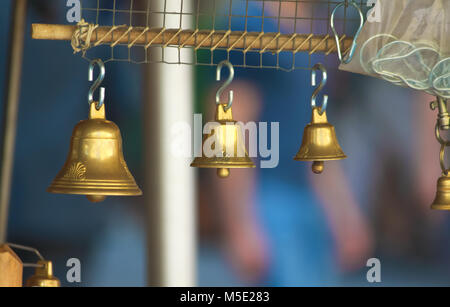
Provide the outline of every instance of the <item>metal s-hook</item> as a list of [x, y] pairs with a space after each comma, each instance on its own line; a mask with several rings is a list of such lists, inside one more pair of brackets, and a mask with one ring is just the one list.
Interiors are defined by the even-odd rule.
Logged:
[[[311, 98], [311, 104], [312, 108], [318, 107], [317, 106], [317, 102], [316, 104], [317, 97], [322, 90], [325, 86], [327, 82], [328, 77], [326, 68], [320, 63], [318, 63], [313, 66], [312, 71], [312, 86], [316, 86], [317, 85], [316, 78], [316, 71], [320, 70], [322, 73], [322, 79], [319, 85], [314, 91]], [[328, 103], [328, 99], [329, 97], [328, 95], [324, 95], [322, 105], [319, 111], [320, 116], [321, 115], [326, 111]]]
[[[30, 247], [16, 244], [8, 243], [6, 243], [10, 248], [20, 250], [29, 252], [33, 253], [38, 257], [40, 261], [45, 261], [44, 257], [41, 255], [39, 251], [35, 248]], [[43, 266], [39, 264], [23, 263], [23, 266], [26, 267], [32, 267], [39, 268]]]
[[94, 92], [100, 87], [100, 90], [99, 99], [96, 105], [96, 109], [98, 110], [103, 106], [105, 98], [105, 88], [100, 86], [104, 79], [105, 77], [105, 66], [102, 60], [98, 59], [95, 59], [90, 62], [89, 67], [89, 81], [94, 81], [94, 77], [93, 77], [95, 65], [99, 66], [100, 72], [100, 73], [98, 77], [90, 88], [88, 95], [89, 106], [90, 105], [94, 102]]
[[[336, 6], [331, 15], [330, 20], [330, 25], [335, 37], [337, 51], [340, 62], [346, 64], [350, 63], [353, 58], [357, 45], [356, 41], [360, 34], [363, 28], [364, 24], [364, 16], [359, 6], [352, 0], [347, 0], [341, 3]], [[360, 25], [358, 30], [355, 35], [351, 46], [350, 51], [346, 59], [343, 58], [342, 50], [341, 49], [339, 36], [336, 30], [334, 22], [336, 12], [339, 8], [343, 6], [348, 7], [349, 5], [353, 6], [358, 12], [360, 17]]]
[[[219, 89], [216, 94], [216, 104], [221, 105], [220, 98], [222, 94], [229, 86], [232, 82], [234, 78], [234, 68], [232, 64], [227, 60], [223, 60], [225, 61], [220, 62], [217, 68], [216, 73], [216, 79], [217, 81], [221, 81], [221, 73], [223, 66], [227, 66], [229, 70], [229, 76], [227, 80]], [[229, 90], [229, 100], [225, 108], [224, 107], [225, 111], [229, 110], [232, 106], [234, 98], [234, 94], [233, 90]]]

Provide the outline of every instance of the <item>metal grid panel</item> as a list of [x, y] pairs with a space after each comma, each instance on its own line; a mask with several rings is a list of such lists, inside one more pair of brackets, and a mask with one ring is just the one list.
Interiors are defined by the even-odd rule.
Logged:
[[[84, 56], [88, 59], [99, 57], [106, 61], [122, 61], [136, 63], [160, 63], [202, 65], [216, 65], [227, 58], [235, 67], [268, 68], [290, 71], [296, 69], [310, 69], [314, 62], [326, 63], [328, 67], [336, 67], [337, 63], [336, 59], [334, 37], [330, 28], [330, 16], [335, 6], [344, 1], [320, 0], [281, 0], [276, 1], [264, 0], [82, 0], [82, 11], [84, 20], [91, 24], [114, 27], [124, 27], [128, 30], [116, 34], [117, 39], [122, 38], [120, 43], [102, 45], [89, 49]], [[335, 23], [341, 35], [353, 36], [359, 22], [357, 11], [345, 6], [338, 14]], [[159, 29], [158, 36], [167, 44], [137, 44], [131, 34], [135, 29], [145, 29], [140, 37], [149, 36], [148, 29]], [[180, 33], [191, 29], [193, 34], [183, 37], [194, 41], [194, 46], [189, 46], [184, 43]], [[164, 39], [169, 30], [178, 30], [171, 39]], [[363, 0], [356, 1], [363, 11], [368, 9]], [[265, 45], [261, 42], [265, 34]], [[295, 44], [303, 48], [292, 48]], [[204, 36], [198, 36], [203, 30]], [[124, 43], [124, 36], [129, 39]], [[261, 48], [253, 48], [259, 44]], [[105, 48], [112, 49], [106, 52]], [[98, 35], [96, 30], [93, 35]], [[303, 42], [299, 44], [301, 38]]]

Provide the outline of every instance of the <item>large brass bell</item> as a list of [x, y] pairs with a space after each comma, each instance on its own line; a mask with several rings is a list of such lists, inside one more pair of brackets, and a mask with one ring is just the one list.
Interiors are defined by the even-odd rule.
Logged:
[[316, 77], [315, 70], [321, 69], [323, 76], [321, 84], [314, 92], [312, 99], [312, 120], [305, 128], [301, 148], [293, 160], [300, 161], [313, 161], [312, 171], [317, 174], [323, 173], [324, 168], [324, 161], [339, 160], [347, 158], [340, 146], [336, 136], [336, 134], [334, 126], [328, 123], [326, 111], [328, 96], [324, 95], [324, 101], [322, 107], [316, 107], [316, 98], [321, 89], [325, 86], [327, 79], [327, 74], [325, 69], [322, 64], [316, 64], [313, 68], [312, 80], [315, 87]]
[[35, 274], [28, 279], [25, 284], [26, 287], [60, 287], [61, 284], [59, 279], [53, 276], [53, 267], [52, 262], [43, 260], [42, 260], [37, 263]]
[[[52, 183], [47, 191], [51, 193], [86, 195], [89, 200], [93, 202], [101, 202], [108, 196], [137, 196], [142, 194], [128, 168], [123, 156], [122, 147], [122, 140], [120, 130], [113, 122], [106, 120], [105, 116], [104, 93], [104, 88], [100, 99], [101, 103], [91, 101], [89, 119], [80, 122], [74, 129], [71, 141], [69, 154], [65, 164]], [[96, 88], [94, 83], [94, 88], [91, 88], [90, 97], [90, 102], [92, 99], [92, 93]], [[102, 65], [102, 62], [93, 62]], [[91, 69], [93, 69], [93, 63], [91, 63]]]
[[218, 65], [217, 72], [217, 80], [220, 81], [221, 70], [224, 65], [227, 65], [230, 71], [230, 76], [227, 82], [219, 90], [216, 96], [216, 114], [215, 119], [216, 125], [210, 134], [206, 135], [203, 140], [202, 152], [202, 156], [194, 159], [190, 167], [205, 168], [216, 168], [218, 177], [222, 178], [226, 178], [230, 176], [230, 169], [235, 168], [255, 168], [255, 165], [249, 157], [245, 147], [245, 143], [241, 126], [236, 123], [233, 119], [232, 110], [231, 106], [233, 101], [233, 92], [230, 91], [229, 104], [224, 104], [220, 103], [220, 96], [223, 91], [232, 81], [234, 77], [234, 69], [230, 62], [224, 61]]

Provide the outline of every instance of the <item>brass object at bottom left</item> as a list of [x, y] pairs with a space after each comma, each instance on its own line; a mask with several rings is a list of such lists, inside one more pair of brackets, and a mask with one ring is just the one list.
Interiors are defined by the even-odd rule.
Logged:
[[25, 284], [25, 287], [60, 287], [61, 285], [60, 280], [53, 275], [53, 266], [52, 262], [44, 260], [40, 260], [37, 264], [36, 271], [35, 269], [35, 274], [28, 279]]

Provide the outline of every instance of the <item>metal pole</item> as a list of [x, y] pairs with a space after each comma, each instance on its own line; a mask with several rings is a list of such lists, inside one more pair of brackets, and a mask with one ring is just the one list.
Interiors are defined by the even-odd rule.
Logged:
[[[180, 286], [191, 287], [196, 285], [196, 222], [195, 189], [195, 171], [189, 167], [192, 159], [180, 157], [173, 154], [172, 150], [174, 138], [174, 125], [181, 123], [193, 124], [193, 70], [191, 66], [185, 65], [177, 65], [157, 64], [146, 67], [146, 82], [143, 88], [147, 88], [147, 96], [144, 105], [146, 143], [146, 200], [148, 211], [148, 281], [150, 286]], [[167, 15], [165, 21], [165, 27], [178, 27], [180, 17]], [[167, 11], [174, 12], [181, 7], [181, 0], [167, 1]], [[176, 54], [165, 54], [166, 61], [174, 61], [178, 59]], [[183, 0], [186, 11], [193, 1]], [[163, 20], [151, 20], [159, 25]]]
[[0, 245], [6, 242], [9, 206], [12, 175], [14, 163], [14, 154], [17, 123], [21, 78], [23, 54], [24, 38], [26, 23], [27, 0], [14, 0], [13, 17], [11, 21], [11, 28], [12, 30], [10, 39], [8, 75], [5, 99], [6, 104], [3, 115], [3, 130], [1, 160], [0, 185]]

